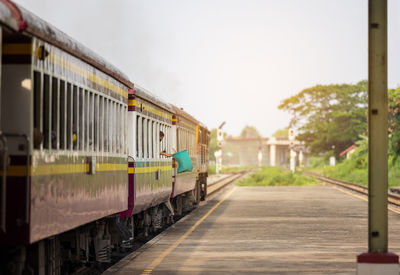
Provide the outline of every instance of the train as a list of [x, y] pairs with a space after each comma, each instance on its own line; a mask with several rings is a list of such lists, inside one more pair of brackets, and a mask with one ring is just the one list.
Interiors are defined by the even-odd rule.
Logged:
[[[42, 19], [20, 6], [8, 0], [0, 0], [1, 65], [0, 114], [0, 274], [70, 274], [86, 266], [100, 266], [110, 263], [114, 254], [131, 248], [134, 240], [158, 232], [164, 227], [174, 222], [174, 218], [191, 209], [207, 197], [208, 155], [210, 133], [206, 126], [184, 110], [159, 98], [145, 89], [135, 84], [117, 68], [92, 51]], [[192, 172], [177, 173], [177, 164], [174, 159], [161, 153], [173, 153], [187, 149], [193, 164]]]

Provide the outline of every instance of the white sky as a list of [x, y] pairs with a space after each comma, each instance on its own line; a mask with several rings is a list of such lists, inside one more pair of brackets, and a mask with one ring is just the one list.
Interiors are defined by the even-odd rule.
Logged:
[[[182, 107], [211, 128], [217, 127], [222, 121], [228, 121], [224, 128], [229, 134], [238, 135], [246, 124], [254, 125], [263, 135], [271, 135], [275, 130], [288, 126], [289, 115], [276, 109], [281, 100], [297, 93], [303, 89], [317, 84], [354, 83], [367, 78], [367, 0], [359, 0], [195, 0], [15, 0], [20, 4], [49, 22], [101, 55], [128, 75], [132, 81], [146, 88], [169, 102]], [[389, 87], [393, 88], [400, 84], [400, 1], [389, 0]]]

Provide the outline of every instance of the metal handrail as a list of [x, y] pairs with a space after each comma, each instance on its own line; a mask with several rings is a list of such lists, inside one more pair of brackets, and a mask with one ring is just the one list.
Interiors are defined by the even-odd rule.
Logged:
[[1, 132], [0, 133], [0, 142], [2, 145], [3, 150], [2, 153], [2, 171], [1, 192], [1, 209], [0, 214], [1, 212], [0, 223], [0, 229], [4, 234], [6, 231], [6, 205], [7, 179], [6, 175], [8, 158], [7, 156], [8, 154], [7, 140], [6, 136]]

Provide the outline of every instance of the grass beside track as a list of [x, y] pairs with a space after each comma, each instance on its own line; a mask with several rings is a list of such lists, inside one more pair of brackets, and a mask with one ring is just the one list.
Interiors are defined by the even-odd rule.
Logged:
[[293, 174], [289, 171], [283, 168], [273, 167], [265, 167], [252, 174], [248, 177], [243, 179], [236, 183], [239, 186], [311, 186], [321, 184], [317, 180], [311, 177], [305, 176], [298, 172]]

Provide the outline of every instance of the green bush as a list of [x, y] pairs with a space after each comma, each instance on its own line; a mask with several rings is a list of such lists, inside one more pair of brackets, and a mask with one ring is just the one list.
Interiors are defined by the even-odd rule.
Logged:
[[242, 186], [292, 186], [311, 185], [315, 185], [319, 183], [315, 179], [310, 177], [304, 176], [301, 173], [297, 172], [293, 174], [289, 171], [283, 168], [273, 167], [265, 167], [260, 170], [252, 174], [248, 177], [238, 182], [237, 185]]

